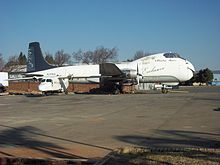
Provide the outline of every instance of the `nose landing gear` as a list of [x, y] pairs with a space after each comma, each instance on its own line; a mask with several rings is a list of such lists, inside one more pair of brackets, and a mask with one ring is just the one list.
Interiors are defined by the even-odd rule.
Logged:
[[163, 94], [167, 94], [168, 92], [168, 90], [164, 84], [161, 89], [161, 91]]

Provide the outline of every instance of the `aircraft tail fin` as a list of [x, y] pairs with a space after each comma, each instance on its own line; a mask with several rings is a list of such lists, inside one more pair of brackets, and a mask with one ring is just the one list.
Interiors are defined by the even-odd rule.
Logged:
[[54, 68], [55, 66], [48, 64], [45, 60], [41, 51], [39, 42], [31, 42], [33, 43], [29, 43], [28, 55], [27, 72], [32, 72], [39, 71], [47, 69]]

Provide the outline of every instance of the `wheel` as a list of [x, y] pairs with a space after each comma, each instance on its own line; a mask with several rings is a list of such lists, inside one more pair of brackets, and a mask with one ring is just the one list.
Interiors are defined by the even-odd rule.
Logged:
[[115, 95], [120, 94], [120, 90], [119, 89], [115, 89], [114, 92]]
[[43, 96], [48, 96], [48, 92], [45, 91], [43, 92], [42, 93]]
[[168, 92], [168, 90], [164, 88], [163, 87], [162, 92], [163, 94], [167, 94]]

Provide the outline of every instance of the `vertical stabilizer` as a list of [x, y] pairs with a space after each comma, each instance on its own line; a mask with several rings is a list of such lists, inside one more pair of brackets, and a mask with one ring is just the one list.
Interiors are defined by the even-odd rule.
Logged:
[[39, 71], [47, 69], [53, 68], [56, 66], [53, 66], [47, 63], [44, 58], [40, 48], [40, 44], [37, 42], [31, 42], [33, 43], [29, 43], [28, 55], [27, 72], [32, 72]]

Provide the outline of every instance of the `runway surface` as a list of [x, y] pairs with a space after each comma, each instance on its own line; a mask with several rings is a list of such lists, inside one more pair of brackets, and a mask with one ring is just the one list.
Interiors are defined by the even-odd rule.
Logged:
[[140, 94], [118, 95], [88, 95], [82, 94], [58, 95], [45, 97], [16, 95], [17, 96], [0, 96], [0, 156], [38, 157], [49, 158], [98, 158], [102, 157], [114, 149], [119, 147], [130, 146], [157, 147], [189, 147], [220, 148], [220, 87], [189, 87], [187, 88], [181, 88], [180, 91], [188, 91], [164, 94], [156, 93]]

